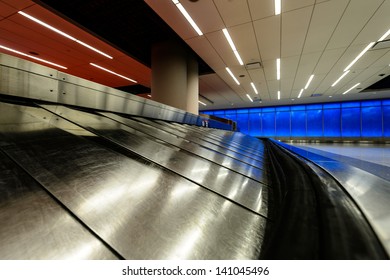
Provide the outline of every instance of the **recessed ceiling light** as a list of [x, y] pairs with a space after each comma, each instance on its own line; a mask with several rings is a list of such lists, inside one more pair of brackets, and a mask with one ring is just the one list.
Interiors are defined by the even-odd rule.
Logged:
[[198, 34], [200, 36], [204, 35], [203, 34], [202, 32], [195, 22], [188, 13], [182, 5], [178, 0], [172, 0], [172, 1], [183, 15], [193, 28]]
[[1, 48], [8, 51], [24, 56], [41, 62], [57, 67], [63, 69], [67, 69], [67, 67], [51, 62], [37, 57], [35, 56], [30, 55], [16, 50], [11, 48], [5, 47], [7, 46], [0, 45], [0, 49]]
[[365, 49], [350, 63], [344, 70], [344, 71], [348, 71], [352, 66], [354, 64], [371, 48], [375, 43], [376, 42], [372, 42], [368, 45], [367, 45]]
[[95, 67], [105, 71], [109, 73], [113, 74], [122, 78], [130, 81], [134, 83], [136, 83], [138, 82], [132, 79], [117, 73], [113, 71], [98, 65], [93, 63], [91, 63], [89, 64]]
[[309, 87], [309, 86], [314, 77], [314, 75], [311, 75], [309, 78], [309, 79], [305, 87], [303, 88], [306, 89]]
[[225, 28], [222, 30], [228, 42], [240, 65], [242, 65], [244, 64], [237, 50], [231, 37], [226, 28]]
[[276, 61], [277, 71], [277, 80], [280, 80], [280, 59], [279, 57]]
[[113, 57], [89, 45], [80, 40], [79, 40], [72, 36], [48, 24], [24, 12], [20, 11], [18, 13], [23, 16], [47, 28], [65, 37], [94, 51], [108, 58], [113, 59]]
[[198, 102], [201, 104], [205, 106], [207, 106], [207, 104], [199, 100]]
[[258, 92], [253, 82], [251, 82], [251, 85], [255, 93], [258, 94]]
[[275, 0], [275, 15], [279, 15], [281, 12], [281, 0]]
[[278, 93], [278, 100], [280, 100], [280, 91], [278, 91], [277, 95]]
[[300, 98], [304, 90], [305, 89], [301, 89], [300, 94], [299, 92], [298, 98]]
[[341, 94], [343, 94], [343, 95], [347, 93], [359, 85], [361, 84], [359, 83], [356, 84]]
[[384, 39], [390, 35], [390, 28], [386, 33], [382, 35], [382, 37], [377, 41], [380, 42], [378, 41], [383, 41]]
[[251, 102], [253, 102], [253, 99], [249, 96], [251, 95], [247, 94], [246, 95]]
[[228, 67], [225, 68], [226, 70], [230, 75], [236, 83], [238, 85], [240, 85], [240, 83]]
[[343, 76], [338, 77], [340, 78], [336, 80], [332, 85], [333, 88], [341, 79], [342, 79], [351, 71], [349, 70], [348, 70], [341, 75]]

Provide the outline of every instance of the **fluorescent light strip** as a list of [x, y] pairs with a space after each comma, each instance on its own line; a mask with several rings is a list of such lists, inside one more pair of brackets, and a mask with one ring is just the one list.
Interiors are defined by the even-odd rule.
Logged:
[[314, 75], [311, 75], [309, 78], [309, 79], [304, 89], [306, 90], [309, 86], [314, 77]]
[[25, 53], [18, 51], [14, 49], [9, 48], [2, 45], [0, 45], [0, 48], [4, 49], [17, 54], [33, 59], [50, 65], [63, 69], [67, 69], [67, 67], [51, 62], [34, 56], [29, 55]]
[[359, 83], [356, 84], [349, 89], [343, 93], [342, 92], [343, 95], [347, 93], [359, 85], [361, 84]]
[[229, 68], [227, 67], [225, 68], [226, 70], [230, 75], [236, 83], [238, 85], [240, 85], [240, 83], [237, 79], [233, 74]]
[[278, 100], [280, 100], [280, 91], [278, 91]]
[[378, 42], [383, 40], [390, 35], [390, 28], [378, 41]]
[[247, 94], [246, 95], [251, 102], [253, 102], [253, 99], [249, 96], [251, 95]]
[[251, 85], [255, 93], [258, 94], [258, 92], [253, 82], [251, 82]]
[[47, 28], [71, 40], [88, 48], [108, 58], [113, 59], [113, 57], [89, 45], [81, 41], [62, 31], [38, 19], [24, 12], [20, 11], [18, 13], [23, 16]]
[[280, 80], [280, 59], [279, 57], [276, 61], [277, 71], [277, 80]]
[[187, 20], [193, 28], [198, 34], [200, 36], [204, 35], [203, 34], [199, 27], [197, 25], [185, 9], [182, 5], [178, 0], [172, 0], [172, 1], [183, 15]]
[[301, 90], [297, 98], [300, 98], [304, 90], [305, 89], [301, 89]]
[[275, 0], [275, 15], [279, 15], [281, 12], [281, 0]]
[[198, 101], [199, 103], [205, 106], [207, 106], [207, 104], [201, 101]]
[[237, 59], [241, 66], [242, 64], [243, 66], [243, 62], [237, 50], [231, 37], [226, 28], [225, 28], [222, 30], [229, 44], [235, 55]]
[[347, 71], [343, 73], [341, 77], [338, 77], [340, 78], [336, 80], [331, 86], [333, 87], [342, 79], [351, 71], [349, 70], [347, 70]]
[[138, 82], [130, 78], [124, 76], [115, 72], [98, 65], [93, 63], [90, 63], [90, 65], [91, 65], [105, 71], [120, 77], [124, 79], [128, 80], [134, 83], [136, 83]]
[[344, 69], [344, 72], [349, 70], [352, 66], [354, 64], [371, 48], [375, 43], [376, 42], [371, 42], [353, 61]]

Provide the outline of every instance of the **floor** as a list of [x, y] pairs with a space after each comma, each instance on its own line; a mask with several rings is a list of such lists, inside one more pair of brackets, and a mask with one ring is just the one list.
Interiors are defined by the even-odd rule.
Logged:
[[380, 145], [372, 144], [363, 144], [341, 143], [327, 144], [329, 143], [294, 143], [293, 145], [299, 148], [322, 155], [323, 156], [349, 164], [367, 171], [385, 179], [390, 181], [390, 144], [384, 144]]

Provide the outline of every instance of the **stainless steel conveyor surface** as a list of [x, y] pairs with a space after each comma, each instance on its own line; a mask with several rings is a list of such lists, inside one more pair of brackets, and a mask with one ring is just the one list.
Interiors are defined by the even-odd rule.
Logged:
[[[226, 168], [193, 155], [163, 142], [106, 117], [79, 111], [62, 106], [50, 105], [43, 105], [42, 107], [60, 116], [65, 118], [90, 131], [126, 149], [139, 155], [196, 183], [203, 187], [224, 197], [258, 214], [268, 217], [268, 202], [272, 194], [272, 190], [266, 185], [237, 173], [233, 172]], [[266, 175], [262, 178], [266, 179]]]
[[[37, 209], [43, 209], [48, 205], [53, 205], [46, 210], [62, 213], [85, 235], [84, 239], [73, 240], [74, 246], [92, 236], [91, 241], [78, 246], [79, 258], [90, 258], [96, 252], [109, 258], [144, 259], [256, 259], [261, 251], [266, 224], [270, 222], [263, 216], [240, 205], [235, 199], [249, 195], [255, 191], [255, 182], [257, 187], [259, 208], [266, 214], [266, 187], [257, 182], [245, 177], [241, 181], [234, 178], [235, 188], [231, 190], [225, 183], [220, 184], [230, 191], [229, 199], [187, 179], [142, 159], [136, 153], [123, 155], [104, 145], [88, 140], [92, 135], [87, 138], [69, 133], [66, 128], [73, 127], [65, 121], [53, 122], [57, 127], [50, 124], [51, 120], [37, 108], [23, 109], [22, 106], [0, 103], [0, 148], [2, 152], [27, 173], [48, 201], [36, 200]], [[34, 238], [41, 233], [19, 235], [15, 226], [3, 227], [8, 221], [1, 215], [0, 242], [2, 245], [8, 238], [14, 238], [14, 247], [11, 255], [0, 251], [0, 258], [27, 258], [29, 249], [22, 245], [34, 242]], [[56, 231], [52, 234], [59, 237], [59, 242], [53, 244], [52, 250], [66, 250], [64, 240], [74, 239], [73, 231], [57, 218]], [[14, 199], [18, 196], [35, 195], [36, 191], [15, 189], [15, 197], [9, 196], [3, 197], [1, 207], [15, 207], [15, 211], [22, 210], [26, 205]], [[42, 221], [41, 227], [49, 227], [53, 217], [46, 217], [42, 211], [29, 221], [16, 217], [22, 225]], [[101, 132], [116, 131], [122, 126], [117, 123], [108, 125], [103, 121], [94, 129]], [[36, 251], [43, 258], [67, 258], [67, 254], [45, 255], [46, 249]], [[79, 113], [84, 117], [83, 124], [91, 128], [94, 124], [86, 113]], [[139, 149], [147, 138], [134, 142]], [[12, 182], [7, 182], [1, 187], [7, 189], [12, 187]], [[95, 251], [94, 244], [97, 244], [103, 248]], [[230, 177], [224, 173], [217, 174], [221, 177]], [[61, 117], [51, 116], [54, 120]], [[68, 112], [77, 113], [73, 110]]]
[[247, 164], [257, 168], [261, 168], [267, 165], [267, 157], [261, 160], [257, 160], [231, 150], [229, 147], [223, 147], [204, 140], [194, 135], [187, 131], [188, 132], [178, 130], [178, 129], [166, 122], [153, 121], [143, 118], [133, 117], [134, 120], [148, 124], [154, 127], [191, 142], [224, 155], [243, 162]]
[[[269, 183], [268, 174], [268, 169], [264, 166], [254, 167], [233, 158], [228, 157], [209, 149], [207, 149], [197, 144], [176, 136], [163, 130], [158, 129], [150, 125], [127, 118], [111, 113], [100, 112], [100, 114], [112, 119], [146, 134], [166, 142], [177, 147], [187, 151], [193, 154], [208, 160], [225, 167], [231, 171], [236, 172], [256, 180], [265, 184]], [[263, 170], [259, 168], [262, 167]]]

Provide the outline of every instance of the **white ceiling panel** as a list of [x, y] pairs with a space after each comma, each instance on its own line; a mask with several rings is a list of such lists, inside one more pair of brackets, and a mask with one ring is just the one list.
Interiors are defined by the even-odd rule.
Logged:
[[344, 47], [340, 49], [335, 49], [327, 50], [323, 52], [314, 71], [315, 71], [316, 74], [326, 74], [330, 72], [338, 60], [343, 54], [345, 51]]
[[[224, 24], [228, 27], [245, 23], [251, 22], [251, 18], [247, 1], [242, 1], [232, 0], [228, 1], [224, 0], [213, 0], [223, 20]], [[202, 2], [201, 0], [197, 2]]]
[[274, 14], [274, 1], [272, 0], [261, 0], [263, 1], [255, 0], [249, 0], [248, 2], [250, 9], [251, 16], [253, 21], [261, 19], [275, 15]]
[[291, 56], [289, 57], [285, 57], [281, 58], [281, 77], [282, 79], [286, 79], [295, 78], [296, 73], [298, 66], [300, 58], [300, 56]]
[[230, 36], [231, 36], [236, 48], [238, 51], [244, 64], [252, 62], [259, 62], [260, 60], [259, 52], [252, 23], [248, 23], [228, 28]]
[[294, 81], [294, 78], [283, 78], [280, 83], [280, 87], [281, 91], [286, 98], [289, 98], [291, 95], [293, 85]]
[[282, 0], [282, 12], [287, 12], [309, 6], [314, 5], [315, 1], [316, 0], [292, 0], [294, 1], [288, 0]]
[[366, 42], [379, 40], [390, 28], [390, 22], [389, 18], [390, 12], [390, 1], [386, 1], [381, 5], [380, 5], [376, 12], [373, 16], [364, 27], [357, 37], [352, 44], [363, 44]]
[[277, 80], [277, 75], [276, 60], [265, 60], [267, 61], [263, 61], [264, 70], [265, 78], [268, 81]]
[[341, 18], [349, 0], [339, 0], [337, 1], [330, 1], [324, 2], [315, 6], [309, 29], [305, 43], [304, 49], [304, 53], [323, 51], [330, 39], [338, 23]]
[[218, 69], [226, 67], [224, 62], [205, 36], [200, 36], [190, 39], [186, 40], [186, 43], [201, 57], [208, 62], [208, 65], [213, 69]]
[[285, 57], [299, 55], [302, 53], [302, 49], [304, 44], [312, 13], [313, 9], [313, 5], [308, 7], [304, 8], [285, 13], [282, 16], [282, 39], [281, 37], [282, 44], [281, 53], [281, 57]]
[[350, 45], [359, 34], [364, 27], [379, 7], [383, 0], [354, 0], [350, 1], [345, 12], [336, 29], [328, 45], [328, 49], [346, 47]]
[[274, 16], [260, 20], [254, 21], [253, 23], [255, 30], [256, 37], [260, 52], [261, 57], [263, 61], [280, 57], [280, 16]]
[[385, 55], [388, 51], [388, 49], [380, 49], [378, 50], [373, 50], [369, 51], [354, 64], [351, 69], [354, 70], [361, 69], [365, 69], [369, 67], [378, 60]]
[[[213, 2], [214, 1], [199, 1], [195, 2], [187, 1], [182, 1], [180, 2], [183, 6], [189, 13], [198, 26], [202, 31], [204, 33], [212, 32], [215, 31], [220, 30], [224, 28], [224, 23], [220, 17], [217, 9]], [[154, 1], [159, 2], [160, 1]]]
[[[317, 53], [313, 53], [302, 55], [299, 64], [298, 68], [294, 85], [294, 89], [300, 89], [304, 87], [312, 74], [317, 75], [314, 72], [315, 67], [322, 53], [318, 52]], [[314, 77], [313, 81], [316, 78]]]
[[239, 64], [231, 48], [222, 31], [220, 30], [221, 31], [211, 32], [213, 33], [208, 33], [204, 35], [210, 43], [214, 49], [219, 55], [224, 62], [226, 66], [230, 67], [234, 65], [239, 65]]

